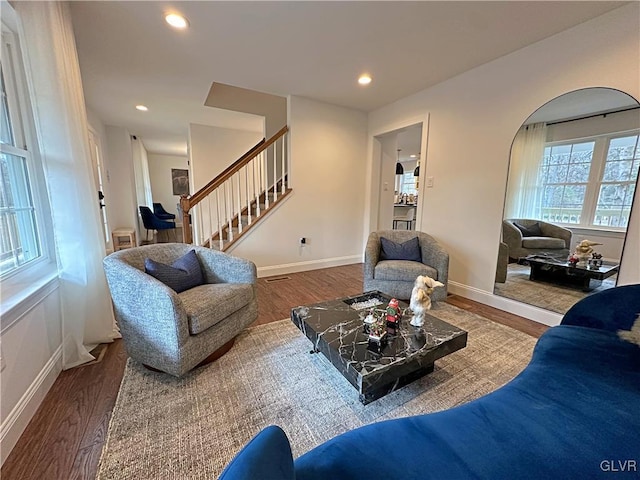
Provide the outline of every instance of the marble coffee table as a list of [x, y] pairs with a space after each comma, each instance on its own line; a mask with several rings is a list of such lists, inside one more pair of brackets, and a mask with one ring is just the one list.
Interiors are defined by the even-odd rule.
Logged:
[[[313, 348], [311, 353], [322, 353], [333, 365], [359, 392], [359, 399], [363, 404], [367, 404], [433, 371], [435, 360], [466, 347], [468, 333], [429, 314], [421, 328], [409, 325], [410, 315], [403, 315], [398, 328], [388, 328], [387, 333], [381, 342], [370, 340], [363, 320], [370, 308], [357, 308], [379, 302], [377, 308], [384, 309], [392, 298], [376, 291], [349, 297], [293, 308], [291, 312], [291, 320], [312, 342]], [[409, 306], [400, 301], [401, 310]]]

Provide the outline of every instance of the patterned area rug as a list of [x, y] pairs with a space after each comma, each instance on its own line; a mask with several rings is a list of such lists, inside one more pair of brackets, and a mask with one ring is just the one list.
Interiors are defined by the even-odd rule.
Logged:
[[515, 300], [558, 313], [563, 314], [578, 301], [591, 294], [615, 287], [617, 275], [610, 277], [602, 282], [601, 286], [589, 292], [584, 292], [577, 288], [567, 287], [550, 283], [533, 281], [529, 280], [530, 269], [528, 266], [510, 263], [507, 270], [507, 279], [505, 283], [495, 283], [494, 294]]
[[129, 358], [111, 421], [97, 476], [99, 480], [152, 478], [175, 479], [215, 479], [239, 450], [261, 429], [272, 424], [282, 426], [289, 438], [296, 457], [334, 436], [363, 425], [383, 420], [438, 411], [466, 403], [498, 388], [516, 376], [528, 363], [536, 338], [445, 303], [434, 304], [434, 315], [469, 332], [467, 347], [437, 361], [434, 372], [366, 406], [359, 403], [357, 391], [319, 354], [309, 354], [312, 344], [287, 320], [256, 327], [242, 333], [231, 350], [213, 364], [200, 368], [181, 379], [149, 371]]

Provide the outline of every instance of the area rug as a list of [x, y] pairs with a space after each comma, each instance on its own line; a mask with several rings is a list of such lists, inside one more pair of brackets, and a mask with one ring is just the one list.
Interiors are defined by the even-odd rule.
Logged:
[[111, 420], [97, 475], [98, 480], [155, 478], [170, 479], [215, 479], [241, 448], [264, 427], [273, 424], [281, 426], [289, 437], [295, 457], [339, 434], [366, 424], [389, 419], [438, 411], [466, 403], [498, 388], [520, 373], [530, 359], [536, 338], [445, 303], [437, 303], [432, 311], [435, 316], [468, 331], [468, 347], [436, 361], [434, 372], [403, 388], [365, 406], [358, 401], [357, 391], [331, 365], [321, 354], [310, 354], [312, 344], [288, 319], [245, 330], [228, 353], [214, 363], [199, 369], [180, 379], [149, 371], [129, 358]]
[[605, 279], [600, 286], [589, 292], [584, 292], [579, 289], [545, 282], [529, 281], [530, 267], [512, 263], [507, 268], [507, 279], [505, 283], [495, 283], [494, 294], [515, 300], [558, 313], [563, 314], [578, 301], [591, 294], [615, 287], [617, 275]]

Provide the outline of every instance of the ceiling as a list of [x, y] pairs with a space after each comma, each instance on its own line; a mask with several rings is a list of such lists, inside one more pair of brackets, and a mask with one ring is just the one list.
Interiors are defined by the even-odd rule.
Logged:
[[[261, 131], [263, 123], [260, 117], [203, 106], [213, 81], [276, 95], [296, 95], [367, 112], [371, 111], [616, 8], [628, 2], [592, 1], [490, 2], [267, 2], [74, 1], [70, 4], [87, 105], [105, 124], [125, 127], [142, 139], [149, 152], [185, 155], [189, 122]], [[164, 23], [163, 12], [178, 11], [188, 18], [191, 27], [185, 31], [175, 31]], [[360, 87], [355, 80], [362, 71], [372, 74], [373, 82], [367, 87]], [[140, 112], [133, 108], [137, 104], [147, 105], [149, 112]]]

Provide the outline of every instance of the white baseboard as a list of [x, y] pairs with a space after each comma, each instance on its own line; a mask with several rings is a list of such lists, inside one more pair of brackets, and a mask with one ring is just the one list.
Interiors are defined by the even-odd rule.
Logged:
[[353, 264], [362, 262], [362, 254], [347, 256], [337, 257], [299, 262], [286, 264], [262, 267], [258, 267], [257, 270], [258, 278], [277, 275], [282, 275], [331, 267]]
[[49, 390], [62, 370], [62, 346], [59, 346], [24, 394], [0, 426], [0, 465], [2, 465], [12, 450], [40, 405]]
[[545, 325], [552, 326], [559, 325], [563, 316], [557, 313], [495, 295], [489, 292], [455, 282], [449, 280], [448, 287], [449, 292], [478, 302], [537, 322]]

